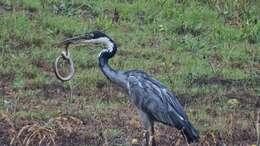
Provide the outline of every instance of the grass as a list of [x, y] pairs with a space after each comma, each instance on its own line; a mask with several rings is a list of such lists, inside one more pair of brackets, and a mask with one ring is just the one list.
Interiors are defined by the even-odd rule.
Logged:
[[[24, 0], [20, 1], [0, 0], [0, 82], [1, 112], [11, 117], [11, 122], [15, 123], [16, 131], [29, 124], [44, 123], [50, 119], [66, 115], [72, 115], [83, 121], [82, 130], [75, 134], [76, 138], [58, 132], [55, 140], [56, 144], [100, 145], [106, 143], [110, 145], [128, 145], [135, 137], [140, 144], [142, 130], [134, 109], [129, 102], [125, 93], [108, 81], [102, 74], [97, 65], [97, 56], [101, 48], [91, 46], [77, 47], [70, 50], [75, 64], [76, 74], [71, 81], [62, 83], [56, 79], [51, 65], [62, 49], [53, 47], [55, 43], [61, 41], [64, 37], [95, 30], [104, 31], [118, 43], [119, 48], [118, 53], [110, 62], [113, 67], [119, 70], [141, 69], [149, 73], [166, 85], [175, 93], [184, 106], [191, 120], [199, 130], [202, 136], [209, 143], [214, 144], [214, 140], [228, 145], [251, 144], [256, 144], [256, 130], [252, 124], [256, 119], [255, 115], [260, 103], [259, 99], [260, 65], [260, 15], [258, 8], [260, 3], [256, 1], [241, 0], [233, 1], [214, 0], [202, 1], [195, 0], [189, 1], [158, 1], [150, 2], [144, 0], [134, 1], [123, 1], [115, 0], [111, 1], [55, 0]], [[168, 145], [179, 142], [173, 128], [171, 132], [165, 126], [159, 125], [156, 130], [162, 135], [156, 138], [161, 145]], [[5, 135], [8, 140], [0, 139], [1, 143], [9, 144], [11, 139], [7, 131]], [[217, 137], [212, 139], [211, 132]], [[0, 131], [6, 127], [0, 127]]]

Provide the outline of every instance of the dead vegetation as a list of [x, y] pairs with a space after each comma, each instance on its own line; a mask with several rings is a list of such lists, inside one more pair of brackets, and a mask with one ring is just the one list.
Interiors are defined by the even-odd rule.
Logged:
[[[61, 116], [44, 121], [40, 121], [36, 122], [28, 119], [19, 120], [19, 123], [25, 123], [18, 125], [13, 123], [8, 114], [1, 113], [0, 126], [1, 124], [0, 131], [3, 135], [3, 139], [1, 139], [1, 143], [10, 144], [15, 144], [27, 146], [32, 145], [61, 145], [63, 146], [88, 144], [97, 145], [117, 145], [121, 143], [126, 143], [131, 144], [132, 140], [134, 139], [135, 146], [142, 145], [144, 139], [143, 136], [143, 129], [136, 112], [133, 106], [126, 107], [122, 107], [118, 109], [108, 109], [105, 111], [97, 111], [94, 109], [87, 111], [93, 114], [89, 117], [78, 117], [66, 115]], [[255, 116], [245, 113], [245, 115], [240, 115], [240, 113], [232, 112], [231, 114], [227, 114], [228, 118], [222, 119], [220, 111], [209, 109], [207, 122], [211, 121], [209, 127], [213, 126], [217, 122], [221, 122], [224, 129], [228, 129], [224, 133], [219, 130], [207, 130], [201, 133], [201, 137], [200, 142], [196, 144], [192, 144], [192, 146], [204, 146], [223, 145], [228, 143], [244, 145], [242, 143], [249, 143], [257, 138], [254, 134], [257, 130], [253, 128], [252, 129], [255, 119], [250, 119]], [[187, 145], [180, 132], [174, 128], [170, 128], [162, 124], [156, 124], [156, 142], [162, 146], [174, 145], [183, 146]], [[193, 111], [194, 116], [195, 118], [199, 111]], [[197, 119], [199, 123], [204, 123], [207, 121], [203, 121]], [[235, 120], [239, 117], [239, 121]], [[248, 123], [245, 121], [251, 121]]]
[[[47, 146], [51, 145], [55, 145], [55, 142], [56, 132], [50, 128], [44, 127], [46, 126], [34, 125], [27, 125], [23, 127], [22, 127], [19, 131], [16, 137], [15, 138], [19, 145], [20, 144], [25, 146], [34, 145], [47, 145]], [[9, 144], [13, 145], [14, 143], [13, 141]]]

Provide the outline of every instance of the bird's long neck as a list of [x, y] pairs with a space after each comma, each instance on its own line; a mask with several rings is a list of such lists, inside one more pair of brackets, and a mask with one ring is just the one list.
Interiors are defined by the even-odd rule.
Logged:
[[107, 47], [107, 48], [102, 50], [99, 55], [99, 66], [104, 74], [108, 79], [122, 87], [125, 87], [126, 85], [126, 78], [123, 72], [115, 70], [108, 64], [108, 60], [114, 56], [116, 54], [117, 48], [116, 44], [111, 40], [110, 40], [106, 42], [105, 43]]

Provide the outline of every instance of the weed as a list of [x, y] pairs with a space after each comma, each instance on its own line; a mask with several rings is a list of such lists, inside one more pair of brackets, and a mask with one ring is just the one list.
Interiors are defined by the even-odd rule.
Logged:
[[[56, 132], [49, 128], [43, 126], [37, 125], [25, 125], [27, 126], [22, 127], [18, 133], [16, 139], [17, 139], [22, 142], [21, 143], [22, 145], [29, 146], [31, 144], [36, 144], [40, 145], [44, 144], [48, 145], [48, 146], [52, 144], [52, 145], [56, 145], [55, 142]], [[11, 145], [13, 144], [12, 142]]]

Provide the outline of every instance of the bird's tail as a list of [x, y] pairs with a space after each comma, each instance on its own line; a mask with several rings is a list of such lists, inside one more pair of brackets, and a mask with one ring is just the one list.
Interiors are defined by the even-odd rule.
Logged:
[[183, 136], [184, 134], [186, 138], [188, 143], [197, 142], [198, 142], [200, 137], [199, 138], [199, 134], [198, 131], [194, 128], [190, 122], [187, 122], [183, 128], [182, 132]]

